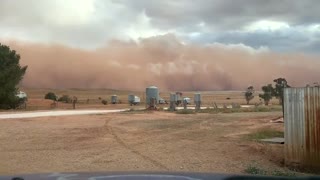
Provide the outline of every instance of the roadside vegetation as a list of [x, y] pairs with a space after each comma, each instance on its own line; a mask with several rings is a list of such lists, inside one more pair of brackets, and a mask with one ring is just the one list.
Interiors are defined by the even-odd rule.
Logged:
[[284, 133], [285, 132], [276, 130], [269, 128], [262, 128], [264, 129], [259, 129], [252, 133], [245, 135], [245, 138], [249, 140], [257, 140], [270, 138], [279, 137], [284, 137]]
[[264, 106], [249, 108], [209, 108], [198, 110], [186, 109], [188, 110], [178, 110], [174, 112], [177, 114], [187, 114], [204, 113], [214, 113], [212, 114], [219, 113], [240, 113], [245, 112], [243, 113], [252, 112], [278, 112], [282, 110], [281, 106], [277, 106], [279, 105], [275, 106]]
[[119, 113], [126, 114], [141, 114], [148, 113], [152, 113], [155, 111], [143, 109], [138, 109], [130, 108], [129, 110], [121, 112]]
[[291, 170], [266, 170], [262, 168], [257, 166], [258, 165], [249, 165], [244, 171], [245, 173], [253, 175], [271, 176], [286, 177], [295, 177], [299, 175], [298, 173], [290, 171]]

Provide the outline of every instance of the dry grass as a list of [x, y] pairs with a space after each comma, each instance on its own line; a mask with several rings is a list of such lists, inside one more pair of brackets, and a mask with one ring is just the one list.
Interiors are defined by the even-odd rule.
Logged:
[[99, 171], [172, 171], [205, 172], [230, 173], [240, 173], [254, 161], [264, 168], [276, 169], [281, 168], [278, 162], [283, 158], [282, 145], [265, 145], [243, 139], [243, 134], [253, 133], [258, 129], [269, 127], [273, 129], [281, 129], [284, 124], [269, 123], [269, 120], [279, 116], [280, 112], [264, 112], [213, 114], [208, 113], [188, 114], [177, 114], [164, 111], [160, 112], [156, 111], [151, 113], [138, 113], [134, 112], [119, 113], [100, 115], [69, 116], [63, 117], [48, 117], [29, 119], [15, 119], [0, 121], [0, 174], [24, 173], [60, 172]]

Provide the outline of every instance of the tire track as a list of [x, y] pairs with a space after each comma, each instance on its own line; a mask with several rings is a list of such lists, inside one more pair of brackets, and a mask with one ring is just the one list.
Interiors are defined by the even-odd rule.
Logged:
[[135, 149], [131, 147], [122, 140], [115, 132], [112, 127], [112, 126], [109, 125], [109, 121], [111, 120], [107, 120], [105, 124], [106, 127], [110, 133], [114, 138], [118, 144], [119, 143], [122, 146], [138, 156], [139, 156], [145, 160], [150, 162], [156, 166], [157, 166], [165, 170], [169, 170], [166, 166], [159, 162], [143, 154]]

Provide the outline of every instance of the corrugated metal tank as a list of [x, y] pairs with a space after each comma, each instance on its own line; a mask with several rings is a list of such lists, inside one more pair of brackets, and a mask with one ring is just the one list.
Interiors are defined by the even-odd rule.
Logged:
[[177, 100], [177, 95], [174, 93], [170, 93], [170, 102], [176, 102]]
[[195, 93], [194, 96], [194, 102], [196, 103], [197, 102], [201, 102], [201, 94], [199, 93]]
[[116, 104], [118, 102], [118, 98], [117, 95], [112, 95], [111, 98], [111, 102], [112, 104]]
[[176, 101], [181, 101], [182, 99], [181, 94], [180, 93], [176, 93]]
[[128, 94], [128, 101], [129, 103], [133, 103], [135, 99], [135, 95], [130, 94], [129, 96]]
[[320, 87], [309, 87], [307, 88], [286, 88], [284, 91], [284, 119], [285, 131], [284, 135], [285, 139], [285, 161], [286, 165], [291, 166], [301, 166], [302, 168], [315, 169], [320, 169]]
[[159, 91], [157, 87], [155, 86], [150, 86], [146, 88], [146, 104], [150, 105], [148, 104], [150, 104], [150, 99], [152, 98], [156, 98], [156, 103], [160, 102], [159, 101]]

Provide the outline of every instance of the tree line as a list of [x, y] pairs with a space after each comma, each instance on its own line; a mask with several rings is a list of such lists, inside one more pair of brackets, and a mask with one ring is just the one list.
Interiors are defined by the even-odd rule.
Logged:
[[[285, 78], [278, 78], [273, 80], [274, 84], [275, 82], [275, 86], [271, 85], [273, 84], [268, 84], [261, 87], [261, 88], [263, 92], [262, 94], [259, 94], [259, 97], [264, 100], [265, 105], [269, 105], [270, 100], [274, 97], [279, 100], [279, 104], [283, 104], [284, 87], [285, 88], [291, 87]], [[245, 94], [245, 98], [248, 105], [250, 102], [254, 97], [254, 95], [255, 91], [253, 86], [250, 86], [246, 89]]]

